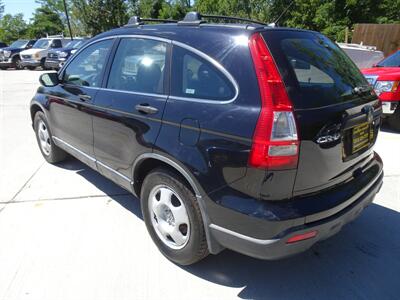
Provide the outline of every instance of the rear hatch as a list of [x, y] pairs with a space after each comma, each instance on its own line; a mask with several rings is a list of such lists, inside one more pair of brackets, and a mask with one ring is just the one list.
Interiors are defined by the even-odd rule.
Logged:
[[372, 148], [375, 143], [379, 129], [381, 109], [380, 103], [364, 77], [355, 65], [337, 45], [324, 36], [314, 32], [284, 29], [272, 29], [261, 33], [266, 42], [284, 81], [289, 97], [293, 104], [300, 144], [298, 166], [294, 189], [294, 195], [308, 194], [334, 185], [350, 179], [355, 171], [365, 164], [371, 156]]

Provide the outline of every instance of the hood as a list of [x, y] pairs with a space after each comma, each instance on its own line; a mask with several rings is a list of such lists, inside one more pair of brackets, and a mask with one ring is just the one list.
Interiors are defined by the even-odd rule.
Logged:
[[2, 51], [8, 51], [15, 52], [24, 50], [24, 48], [8, 47], [4, 47], [6, 48], [1, 48]]
[[35, 48], [30, 48], [32, 49], [28, 49], [21, 52], [21, 55], [30, 55], [41, 52], [41, 51], [45, 51], [45, 49]]
[[372, 68], [362, 69], [361, 72], [365, 75], [374, 75], [378, 76], [378, 80], [400, 80], [400, 67], [376, 67]]

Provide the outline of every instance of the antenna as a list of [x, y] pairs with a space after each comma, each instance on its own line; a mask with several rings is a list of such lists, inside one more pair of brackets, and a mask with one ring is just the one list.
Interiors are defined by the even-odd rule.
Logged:
[[296, 1], [292, 0], [291, 2], [278, 17], [273, 23], [273, 24], [277, 24], [277, 23], [281, 18], [288, 10], [294, 3]]

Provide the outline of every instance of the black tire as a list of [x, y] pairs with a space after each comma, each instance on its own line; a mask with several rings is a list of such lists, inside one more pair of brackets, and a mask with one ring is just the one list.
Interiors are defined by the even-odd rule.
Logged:
[[27, 66], [26, 68], [29, 70], [34, 70], [37, 68], [33, 66]]
[[400, 106], [399, 106], [394, 113], [387, 118], [388, 123], [391, 128], [398, 132], [400, 132]]
[[40, 65], [43, 71], [44, 70], [48, 70], [48, 68], [46, 68], [45, 63], [46, 58], [42, 58], [41, 61]]
[[[51, 137], [52, 137], [51, 131], [45, 116], [43, 112], [39, 111], [35, 114], [34, 119], [34, 128], [39, 148], [42, 154], [46, 161], [53, 164], [56, 163], [63, 161], [67, 157], [67, 153], [56, 145], [55, 146], [54, 142]], [[48, 142], [50, 147], [48, 148], [50, 149], [48, 153], [46, 153], [41, 144], [41, 140], [39, 136], [40, 125], [41, 126], [42, 125], [44, 124], [49, 135]]]
[[22, 66], [20, 57], [17, 56], [13, 58], [13, 63], [16, 70], [21, 70], [25, 68]]
[[1, 70], [7, 70], [9, 68], [5, 67], [0, 67]]
[[[167, 169], [160, 168], [154, 170], [147, 175], [143, 183], [141, 191], [141, 204], [142, 212], [147, 229], [151, 237], [163, 255], [173, 262], [182, 265], [188, 265], [196, 263], [208, 255], [208, 250], [206, 237], [203, 222], [199, 205], [195, 196], [191, 190], [186, 185], [179, 175]], [[153, 227], [152, 220], [155, 216], [150, 216], [149, 203], [150, 192], [156, 187], [161, 185], [168, 187], [177, 194], [182, 201], [187, 212], [190, 225], [189, 236], [187, 241], [183, 248], [179, 249], [174, 249], [165, 244], [160, 238]]]

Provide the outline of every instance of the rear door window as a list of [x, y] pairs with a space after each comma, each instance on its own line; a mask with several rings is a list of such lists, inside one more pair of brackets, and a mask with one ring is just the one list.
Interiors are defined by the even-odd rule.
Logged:
[[262, 33], [283, 77], [290, 96], [296, 108], [312, 108], [330, 105], [355, 99], [354, 88], [358, 86], [365, 86], [368, 84], [356, 66], [350, 59], [337, 45], [321, 34], [309, 32], [282, 30], [273, 31]]
[[235, 94], [234, 87], [227, 77], [215, 66], [210, 62], [190, 51], [176, 46], [173, 50], [172, 77], [172, 82], [171, 95], [180, 97], [201, 99], [221, 101], [225, 100], [229, 100], [233, 98]]

